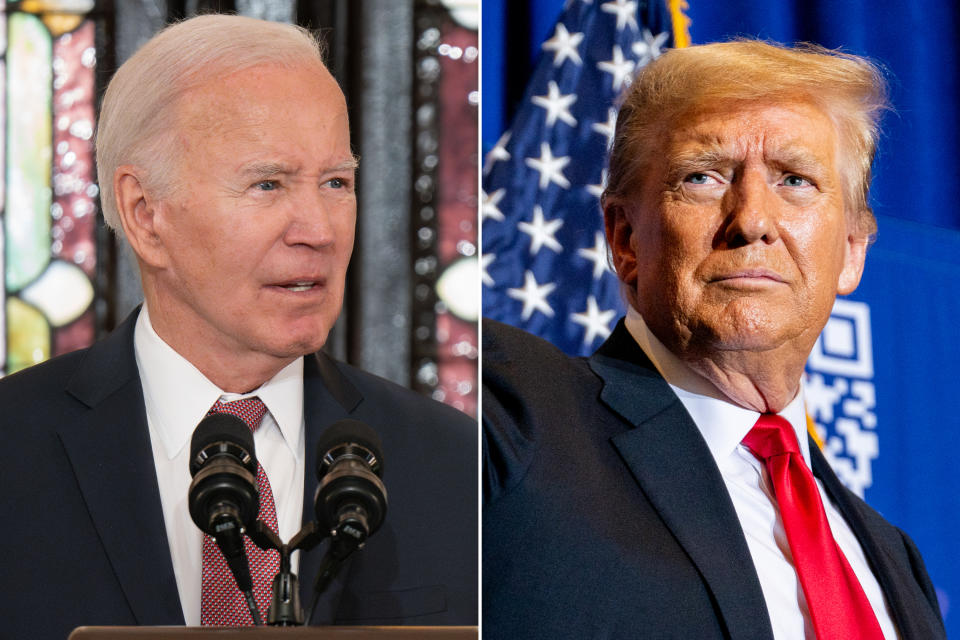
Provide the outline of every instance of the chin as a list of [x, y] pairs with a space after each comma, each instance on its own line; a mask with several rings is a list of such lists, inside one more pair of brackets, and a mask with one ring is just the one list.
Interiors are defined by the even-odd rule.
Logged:
[[[307, 332], [301, 331], [294, 333], [289, 331], [283, 332], [279, 331], [268, 338], [268, 350], [276, 356], [286, 358], [293, 358], [314, 353], [322, 348], [326, 342], [329, 331], [329, 327], [319, 328]], [[277, 340], [278, 336], [283, 336], [283, 340]]]
[[774, 349], [785, 343], [793, 332], [790, 327], [792, 319], [781, 317], [782, 314], [767, 312], [770, 310], [751, 305], [739, 305], [736, 309], [727, 308], [725, 313], [713, 321], [704, 322], [701, 332], [714, 349], [722, 351], [765, 351]]

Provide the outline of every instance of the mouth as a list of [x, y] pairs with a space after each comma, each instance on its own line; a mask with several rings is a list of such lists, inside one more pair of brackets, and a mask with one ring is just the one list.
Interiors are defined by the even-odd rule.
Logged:
[[741, 283], [746, 284], [750, 283], [755, 284], [778, 283], [785, 284], [786, 280], [778, 272], [763, 268], [751, 268], [747, 269], [741, 269], [711, 277], [710, 282], [716, 283], [737, 284]]
[[297, 292], [303, 291], [307, 291], [313, 288], [317, 284], [314, 282], [297, 282], [289, 284], [282, 285], [286, 290]]
[[322, 288], [324, 284], [323, 280], [299, 279], [290, 281], [277, 283], [271, 285], [272, 287], [295, 293], [309, 292], [313, 290]]

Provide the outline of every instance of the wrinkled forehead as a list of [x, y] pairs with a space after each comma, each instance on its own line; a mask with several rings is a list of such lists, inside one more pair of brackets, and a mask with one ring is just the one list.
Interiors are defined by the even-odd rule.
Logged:
[[240, 71], [193, 88], [181, 98], [172, 134], [176, 137], [177, 164], [181, 167], [188, 165], [205, 172], [212, 169], [208, 162], [216, 161], [230, 167], [254, 160], [303, 165], [300, 170], [313, 171], [322, 166], [328, 168], [352, 158], [347, 108], [341, 91], [329, 73], [320, 66], [290, 68], [274, 65], [262, 65]]
[[836, 167], [839, 150], [839, 135], [833, 119], [816, 105], [806, 102], [788, 102], [738, 103], [714, 105], [684, 114], [677, 118], [674, 124], [664, 130], [662, 151], [670, 157], [695, 154], [707, 159], [714, 157], [718, 160], [741, 161], [752, 155], [761, 157], [775, 163], [804, 166], [816, 162]]
[[234, 118], [273, 120], [283, 117], [285, 98], [308, 94], [318, 98], [313, 104], [317, 113], [346, 118], [347, 109], [344, 96], [337, 82], [321, 62], [303, 63], [294, 66], [271, 63], [256, 65], [224, 75], [215, 75], [197, 79], [181, 93], [174, 107], [177, 125], [184, 129], [199, 128], [209, 132], [211, 128], [228, 127]]

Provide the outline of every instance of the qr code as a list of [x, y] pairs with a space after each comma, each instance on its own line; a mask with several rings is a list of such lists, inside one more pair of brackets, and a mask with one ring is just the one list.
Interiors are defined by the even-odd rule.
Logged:
[[828, 323], [819, 337], [807, 363], [806, 408], [824, 445], [823, 452], [826, 458], [845, 485], [860, 496], [872, 485], [872, 461], [879, 456], [879, 442], [877, 433], [876, 392], [873, 380], [873, 365], [869, 307], [864, 303], [837, 299]]

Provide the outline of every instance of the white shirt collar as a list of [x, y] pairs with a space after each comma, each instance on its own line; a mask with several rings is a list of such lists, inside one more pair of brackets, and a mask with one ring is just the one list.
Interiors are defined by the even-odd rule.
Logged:
[[222, 397], [226, 402], [256, 395], [263, 401], [279, 428], [288, 447], [295, 453], [300, 446], [303, 405], [303, 358], [298, 358], [284, 368], [258, 389], [244, 394], [227, 393], [211, 382], [195, 367], [161, 339], [152, 327], [145, 303], [136, 322], [134, 340], [135, 354], [144, 394], [146, 409], [168, 458], [173, 459], [189, 442], [196, 426], [206, 415], [211, 406]]
[[[714, 458], [721, 469], [756, 422], [761, 413], [732, 404], [707, 380], [686, 366], [678, 357], [668, 350], [650, 330], [640, 314], [635, 309], [629, 308], [625, 321], [628, 331], [677, 395], [702, 434]], [[809, 468], [810, 462], [802, 384], [802, 378], [800, 392], [778, 415], [788, 420], [796, 433], [802, 454]]]

